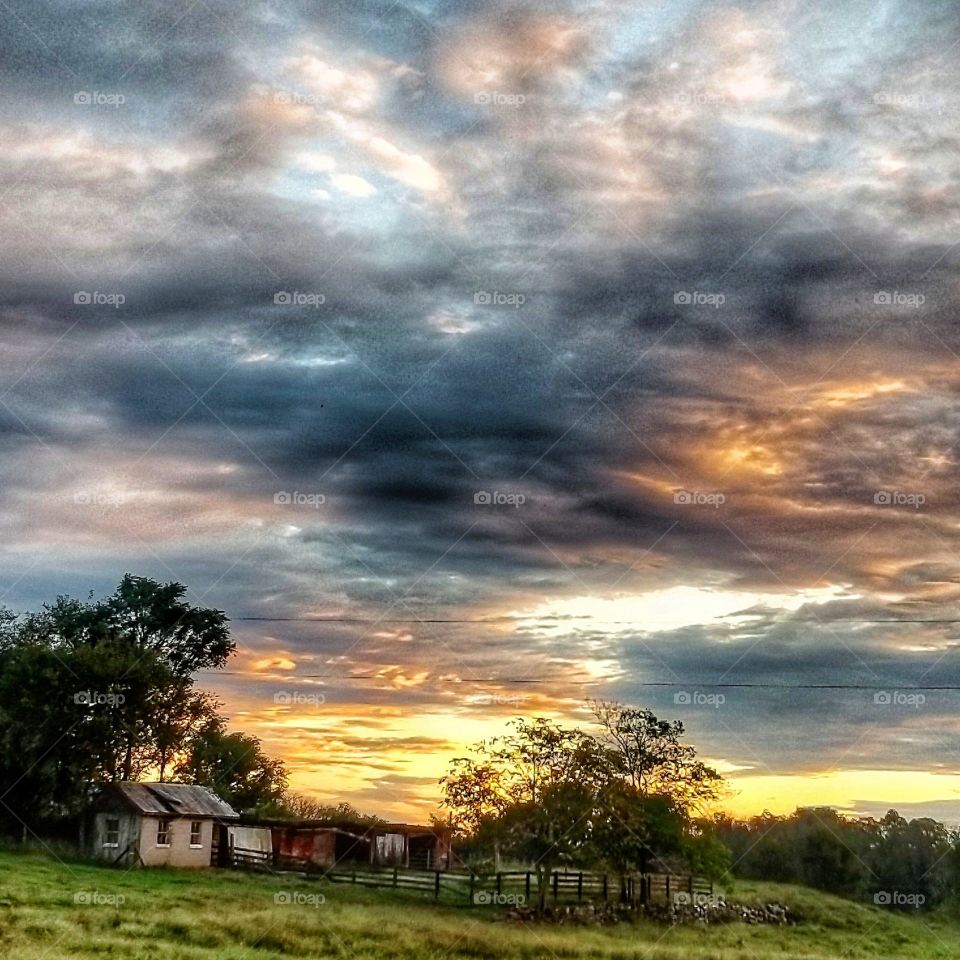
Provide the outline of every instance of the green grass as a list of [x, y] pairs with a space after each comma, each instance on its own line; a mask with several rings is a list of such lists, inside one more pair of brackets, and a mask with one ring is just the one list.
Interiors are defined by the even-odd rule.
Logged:
[[[360, 889], [327, 883], [220, 871], [120, 870], [30, 853], [0, 852], [0, 956], [28, 960], [266, 960], [335, 957], [369, 960], [468, 958], [472, 960], [529, 960], [579, 958], [618, 960], [731, 960], [874, 958], [954, 958], [960, 956], [960, 924], [943, 915], [901, 915], [794, 887], [742, 883], [736, 887], [736, 899], [748, 902], [779, 900], [799, 911], [806, 921], [794, 928], [736, 925], [709, 927], [665, 927], [646, 922], [609, 927], [525, 926], [494, 921], [491, 909], [440, 905], [415, 893]], [[281, 891], [306, 896], [322, 894], [326, 901], [318, 905], [275, 904], [275, 894]], [[96, 892], [102, 897], [124, 897], [117, 905], [76, 903], [75, 895]]]

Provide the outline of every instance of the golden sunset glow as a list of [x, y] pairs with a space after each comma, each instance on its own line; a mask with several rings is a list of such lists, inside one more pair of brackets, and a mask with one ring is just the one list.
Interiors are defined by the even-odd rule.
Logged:
[[901, 5], [689, 4], [386, 4], [374, 18], [362, 3], [229, 12], [200, 3], [149, 37], [136, 17], [106, 31], [93, 21], [99, 5], [73, 5], [69, 30], [55, 11], [33, 32], [21, 23], [7, 40], [0, 145], [0, 378], [2, 602], [19, 615], [63, 596], [105, 596], [126, 572], [186, 586], [191, 604], [225, 611], [237, 648], [225, 667], [196, 673], [234, 729], [260, 737], [298, 791], [372, 812], [422, 821], [435, 811], [449, 761], [520, 715], [589, 727], [591, 698], [618, 700], [685, 723], [688, 740], [729, 777], [728, 809], [747, 813], [813, 803], [869, 811], [900, 803], [950, 819], [957, 792], [960, 382], [957, 111], [949, 73], [957, 54], [948, 14]]
[[787, 814], [801, 806], [832, 806], [851, 814], [882, 816], [886, 806], [908, 810], [915, 805], [922, 805], [934, 797], [944, 798], [947, 804], [960, 804], [960, 775], [941, 774], [925, 771], [893, 771], [880, 769], [872, 770], [808, 772], [801, 776], [731, 776], [732, 796], [725, 802], [724, 807], [739, 816], [751, 816], [763, 809], [775, 814]]

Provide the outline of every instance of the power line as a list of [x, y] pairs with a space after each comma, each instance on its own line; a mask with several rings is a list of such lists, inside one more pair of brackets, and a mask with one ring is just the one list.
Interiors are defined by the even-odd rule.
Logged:
[[[960, 684], [924, 685], [870, 684], [844, 684], [737, 682], [712, 682], [700, 680], [679, 680], [675, 681], [628, 681], [632, 686], [643, 687], [675, 688], [679, 687], [725, 689], [742, 688], [746, 689], [815, 690], [846, 690], [885, 691], [894, 687], [897, 692], [910, 691], [960, 691]], [[548, 678], [442, 677], [434, 678], [433, 682], [499, 684], [543, 684], [572, 683], [576, 685], [594, 684], [606, 681], [624, 680], [623, 676], [594, 678], [582, 681], [565, 678], [556, 680]], [[285, 674], [282, 679], [291, 680], [324, 679], [341, 682], [345, 681], [390, 680], [390, 677], [376, 674], [354, 674], [346, 675], [324, 674]], [[259, 675], [236, 671], [201, 670], [196, 672], [230, 676], [240, 676], [250, 679], [257, 679]]]
[[[345, 617], [275, 617], [249, 616], [230, 618], [235, 621], [270, 622], [320, 622], [343, 623], [472, 623], [476, 624], [506, 622], [520, 622], [528, 620], [546, 620], [559, 618], [541, 617], [512, 617], [508, 616], [491, 618], [472, 619], [462, 618], [409, 618]], [[631, 621], [603, 621], [607, 622], [633, 622]]]
[[[413, 623], [464, 624], [490, 624], [510, 622], [552, 622], [560, 624], [577, 620], [586, 620], [597, 623], [641, 626], [645, 624], [672, 623], [676, 621], [644, 619], [642, 624], [635, 620], [616, 620], [599, 618], [589, 615], [581, 615], [566, 617], [529, 615], [525, 616], [505, 616], [485, 618], [428, 618], [354, 617], [282, 617], [250, 616], [230, 618], [235, 622], [288, 622], [305, 623], [309, 622], [332, 623]], [[872, 624], [893, 623], [918, 624], [949, 624], [960, 623], [960, 618], [844, 618], [832, 619], [804, 618], [789, 618], [782, 622], [797, 623], [818, 623], [824, 625], [840, 623]], [[744, 615], [731, 614], [716, 618], [721, 620]]]

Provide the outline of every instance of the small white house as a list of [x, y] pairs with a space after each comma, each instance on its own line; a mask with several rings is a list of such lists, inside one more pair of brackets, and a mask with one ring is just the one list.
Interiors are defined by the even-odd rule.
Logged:
[[232, 807], [207, 788], [199, 785], [171, 783], [143, 783], [125, 781], [105, 786], [95, 802], [89, 841], [90, 852], [95, 856], [116, 863], [150, 866], [205, 867], [211, 865], [212, 848], [221, 828], [236, 822], [239, 816]]

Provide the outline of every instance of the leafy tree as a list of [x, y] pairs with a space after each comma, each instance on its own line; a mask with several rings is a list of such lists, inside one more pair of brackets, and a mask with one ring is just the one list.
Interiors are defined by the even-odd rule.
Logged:
[[28, 616], [19, 632], [22, 638], [33, 637], [56, 649], [98, 646], [104, 644], [120, 645], [141, 652], [151, 651], [178, 676], [187, 677], [199, 669], [222, 668], [236, 647], [230, 636], [226, 615], [220, 610], [195, 607], [184, 601], [187, 587], [178, 583], [161, 584], [151, 579], [126, 574], [112, 595], [100, 601], [83, 602], [62, 596], [40, 613]]
[[855, 896], [863, 887], [868, 870], [864, 857], [864, 843], [855, 820], [844, 818], [831, 808], [813, 808], [798, 811], [796, 815], [796, 840], [801, 882], [810, 886], [817, 886], [830, 892]]
[[495, 866], [502, 850], [516, 858], [532, 863], [537, 874], [539, 900], [543, 904], [550, 874], [557, 864], [572, 861], [578, 849], [585, 848], [583, 822], [593, 810], [593, 796], [606, 774], [606, 756], [595, 740], [580, 731], [566, 729], [543, 717], [530, 722], [520, 719], [511, 721], [509, 733], [474, 747], [475, 757], [454, 759], [450, 774], [441, 781], [444, 791], [443, 806], [450, 811], [453, 823], [493, 849]]
[[186, 753], [176, 767], [176, 776], [179, 781], [206, 785], [238, 810], [278, 813], [287, 785], [287, 776], [282, 761], [269, 758], [263, 751], [259, 738], [238, 732], [228, 734], [222, 720], [218, 718], [207, 724], [191, 738]]
[[[478, 833], [485, 825], [502, 815], [510, 804], [511, 798], [505, 772], [499, 763], [484, 756], [479, 759], [469, 757], [455, 758], [451, 763], [450, 773], [441, 780], [445, 796], [443, 804], [449, 812], [451, 825], [462, 833], [469, 835]], [[485, 745], [480, 744], [476, 749], [480, 752], [486, 750]]]
[[667, 795], [644, 796], [631, 782], [615, 781], [604, 788], [599, 797], [598, 810], [592, 837], [596, 858], [622, 875], [651, 870], [655, 857], [666, 857], [681, 854], [682, 840], [687, 823], [684, 813]]
[[929, 818], [919, 818], [909, 821], [891, 809], [876, 825], [876, 839], [867, 858], [871, 869], [869, 893], [896, 892], [922, 898], [918, 903], [933, 906], [944, 901], [955, 887], [955, 876], [950, 871], [954, 863], [956, 839], [943, 824]]
[[674, 805], [689, 812], [722, 796], [723, 780], [717, 772], [697, 759], [695, 748], [682, 742], [684, 727], [681, 721], [660, 720], [650, 710], [629, 707], [612, 701], [595, 701], [591, 704], [595, 716], [602, 729], [604, 739], [624, 778], [640, 796], [668, 796]]
[[[623, 873], [648, 869], [655, 855], [688, 857], [705, 843], [705, 832], [697, 827], [689, 813], [695, 799], [705, 798], [718, 788], [719, 776], [697, 762], [692, 749], [676, 740], [683, 729], [669, 724], [664, 727], [647, 711], [635, 711], [658, 732], [648, 750], [660, 749], [658, 762], [639, 761], [637, 752], [624, 757], [624, 745], [609, 737], [599, 738], [580, 730], [565, 728], [545, 718], [511, 721], [509, 734], [475, 746], [472, 756], [456, 758], [441, 784], [452, 823], [465, 835], [464, 849], [492, 850], [496, 866], [501, 852], [533, 865], [537, 873], [539, 901], [543, 905], [550, 874], [557, 865], [601, 863]], [[699, 861], [713, 870], [722, 869], [717, 843], [711, 838], [713, 859], [702, 853]]]
[[516, 859], [533, 864], [537, 880], [538, 906], [543, 910], [552, 873], [559, 866], [592, 860], [588, 819], [594, 811], [594, 796], [588, 784], [571, 777], [541, 784], [537, 800], [529, 799], [514, 803], [504, 811], [496, 825], [497, 835]]
[[78, 684], [52, 651], [38, 644], [31, 644], [21, 647], [9, 647], [0, 653], [0, 812], [7, 827], [25, 834], [36, 829], [40, 823], [74, 812], [83, 800], [82, 786], [96, 771], [96, 756], [85, 750], [80, 734], [89, 733], [95, 742], [101, 739], [101, 731], [78, 729], [78, 721], [83, 715], [76, 710], [73, 700]]
[[164, 781], [195, 733], [217, 718], [218, 701], [207, 693], [189, 689], [189, 681], [179, 679], [172, 686], [172, 696], [156, 704], [152, 717], [151, 734], [151, 766], [157, 770], [159, 780]]
[[110, 598], [83, 602], [63, 597], [36, 613], [19, 618], [0, 610], [0, 819], [28, 831], [44, 822], [75, 815], [84, 807], [96, 783], [139, 778], [156, 770], [162, 779], [193, 732], [216, 716], [216, 702], [195, 690], [191, 672], [197, 668], [222, 666], [233, 648], [223, 612], [193, 607], [183, 601], [185, 587], [127, 575]]

